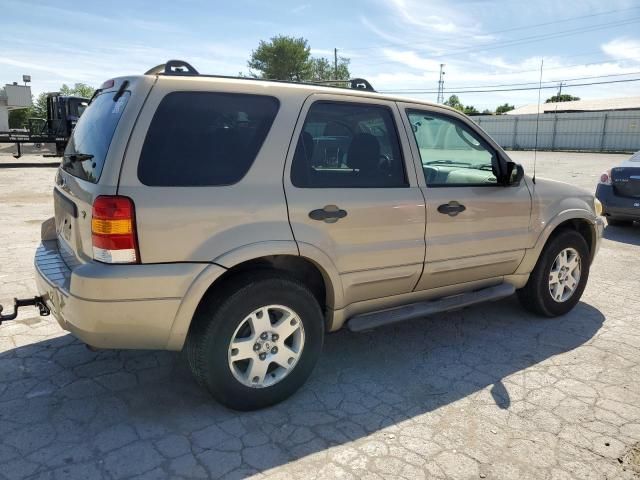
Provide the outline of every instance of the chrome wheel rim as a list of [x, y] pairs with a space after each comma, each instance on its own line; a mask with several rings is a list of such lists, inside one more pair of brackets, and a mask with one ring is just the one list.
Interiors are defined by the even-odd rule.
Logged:
[[290, 308], [280, 305], [271, 305], [257, 308], [242, 320], [232, 336], [228, 350], [228, 363], [233, 376], [244, 385], [253, 388], [262, 388], [272, 386], [281, 381], [294, 369], [303, 351], [305, 340], [304, 328], [299, 316]]
[[571, 298], [575, 292], [579, 284], [581, 275], [581, 259], [579, 254], [574, 248], [566, 248], [559, 253], [552, 264], [549, 276], [549, 291], [553, 300], [559, 303], [565, 302]]

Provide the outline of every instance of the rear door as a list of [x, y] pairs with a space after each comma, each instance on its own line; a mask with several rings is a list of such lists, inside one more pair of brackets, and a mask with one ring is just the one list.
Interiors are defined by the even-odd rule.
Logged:
[[419, 180], [426, 200], [427, 216], [425, 269], [417, 289], [426, 289], [497, 277], [513, 273], [522, 259], [528, 244], [531, 207], [531, 197], [526, 182], [507, 187], [498, 185], [495, 174], [499, 153], [472, 123], [464, 117], [442, 109], [430, 109], [422, 105], [402, 104], [407, 132], [412, 132], [411, 143], [417, 163]]
[[409, 152], [406, 135], [400, 135], [401, 122], [395, 103], [343, 95], [312, 95], [305, 102], [294, 135], [295, 148], [290, 148], [284, 180], [292, 230], [298, 244], [308, 244], [320, 250], [332, 260], [342, 280], [345, 305], [336, 305], [337, 309], [353, 302], [410, 292], [421, 274], [424, 252], [425, 207]]

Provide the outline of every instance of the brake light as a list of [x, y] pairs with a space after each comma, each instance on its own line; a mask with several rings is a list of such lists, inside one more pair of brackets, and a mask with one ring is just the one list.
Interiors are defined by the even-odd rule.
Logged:
[[95, 260], [105, 263], [139, 263], [139, 254], [135, 224], [135, 211], [133, 202], [130, 198], [122, 196], [98, 196], [93, 203], [92, 216], [92, 233], [93, 255]]
[[612, 184], [611, 177], [611, 171], [609, 170], [602, 173], [599, 182], [601, 184], [610, 185]]

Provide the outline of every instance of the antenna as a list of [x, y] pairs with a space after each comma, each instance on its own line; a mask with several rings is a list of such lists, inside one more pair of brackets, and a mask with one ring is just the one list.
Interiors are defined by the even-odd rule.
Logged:
[[538, 141], [539, 123], [540, 110], [541, 94], [542, 85], [543, 67], [544, 61], [545, 60], [541, 59], [540, 73], [538, 95], [538, 100], [536, 122], [535, 138], [534, 151], [534, 161], [532, 181], [535, 185], [536, 179], [536, 174], [537, 152]]

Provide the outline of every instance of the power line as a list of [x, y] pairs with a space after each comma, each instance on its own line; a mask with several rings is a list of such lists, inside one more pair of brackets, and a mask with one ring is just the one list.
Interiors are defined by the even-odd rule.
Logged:
[[[538, 88], [547, 89], [556, 89], [558, 85], [548, 85], [550, 86], [534, 87], [511, 88], [499, 89], [477, 90], [448, 90], [444, 93], [460, 94], [465, 93], [483, 93], [498, 92], [519, 91], [538, 90]], [[579, 83], [564, 86], [566, 87], [574, 87], [598, 85], [632, 82], [640, 81], [640, 78], [635, 78], [633, 79], [616, 80], [597, 82]], [[404, 94], [408, 92], [393, 90], [380, 90], [379, 93], [394, 94]], [[414, 94], [432, 94], [438, 92], [431, 90], [423, 90], [419, 91], [417, 90], [409, 93]]]
[[[573, 17], [569, 17], [569, 18], [525, 26], [516, 27], [487, 33], [483, 35], [494, 35], [513, 31], [517, 31], [568, 22], [588, 18], [607, 15], [640, 9], [640, 7], [633, 7], [629, 8], [608, 11], [604, 12]], [[382, 48], [389, 46], [401, 46], [423, 44], [430, 42], [414, 42], [390, 43], [376, 46], [358, 47], [349, 48], [348, 50], [362, 50]], [[474, 34], [461, 37], [456, 38], [474, 38]]]
[[[629, 75], [636, 75], [640, 74], [640, 71], [634, 71], [634, 72], [611, 74], [607, 74], [591, 76], [570, 78], [551, 80], [541, 82], [544, 84], [551, 83], [558, 84], [558, 82], [562, 82], [564, 87], [568, 85], [563, 82], [602, 78], [617, 77]], [[540, 83], [540, 82], [525, 82], [523, 83], [497, 84], [491, 85], [478, 85], [470, 86], [450, 87], [445, 91], [449, 92], [455, 89], [491, 88], [532, 85]], [[415, 88], [411, 88], [409, 89], [394, 89], [394, 92], [401, 92], [411, 93], [415, 91], [422, 91], [425, 89]]]
[[[550, 34], [542, 34], [501, 42], [496, 42], [484, 44], [478, 47], [472, 47], [463, 49], [453, 50], [447, 53], [440, 54], [428, 55], [428, 59], [456, 56], [468, 53], [479, 52], [532, 43], [542, 40], [543, 41], [555, 39], [600, 30], [629, 25], [636, 23], [640, 20], [640, 16], [635, 18], [578, 28]], [[366, 63], [360, 64], [366, 66], [376, 66], [382, 63]], [[367, 59], [382, 58], [389, 58], [384, 54], [383, 56], [371, 56]], [[395, 61], [394, 63], [402, 63]]]

